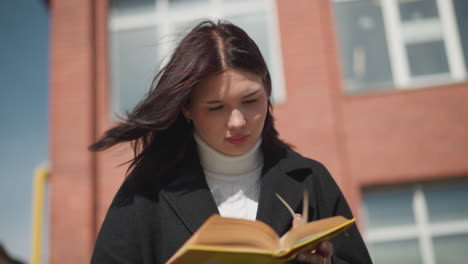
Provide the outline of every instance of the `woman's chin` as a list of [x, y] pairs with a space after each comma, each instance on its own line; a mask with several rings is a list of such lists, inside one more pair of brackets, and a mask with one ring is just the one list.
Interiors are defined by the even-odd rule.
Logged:
[[238, 145], [232, 145], [228, 146], [221, 151], [220, 152], [226, 155], [231, 156], [239, 156], [244, 154], [248, 152], [253, 146], [252, 144], [247, 144], [247, 141], [246, 144]]

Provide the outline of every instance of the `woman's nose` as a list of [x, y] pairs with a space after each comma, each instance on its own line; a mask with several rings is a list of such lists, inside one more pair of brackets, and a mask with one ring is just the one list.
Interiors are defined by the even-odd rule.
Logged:
[[234, 109], [231, 113], [227, 125], [229, 129], [237, 129], [241, 128], [246, 125], [246, 122], [244, 116], [241, 111], [237, 110], [239, 109]]

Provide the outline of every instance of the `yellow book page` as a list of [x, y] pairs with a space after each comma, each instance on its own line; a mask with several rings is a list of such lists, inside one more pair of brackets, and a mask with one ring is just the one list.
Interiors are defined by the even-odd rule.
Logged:
[[242, 219], [226, 218], [217, 215], [210, 217], [206, 225], [202, 226], [198, 232], [197, 230], [197, 238], [195, 242], [196, 245], [207, 246], [237, 246], [241, 248], [255, 248], [261, 250], [267, 250], [274, 252], [280, 249], [279, 237], [273, 229], [263, 222], [257, 221], [253, 221]]
[[[314, 250], [322, 241], [331, 240], [335, 236], [339, 234], [343, 231], [351, 226], [355, 223], [355, 219], [347, 219], [341, 216], [336, 216], [336, 221], [327, 220], [327, 225], [322, 225], [322, 230], [317, 233], [304, 237], [303, 232], [307, 232], [303, 230], [308, 228], [308, 232], [314, 231], [319, 227], [311, 226], [302, 226], [292, 230], [282, 237], [282, 242], [284, 246], [282, 250], [276, 252], [275, 256], [279, 257], [283, 257], [292, 258], [299, 253]], [[341, 224], [335, 225], [339, 222], [343, 222]]]
[[[275, 240], [276, 234], [270, 227], [261, 222], [244, 222], [249, 220], [233, 219], [221, 219], [220, 216], [213, 216], [187, 241], [185, 245], [178, 250], [167, 263], [174, 264], [203, 263], [216, 264], [244, 263], [273, 264], [281, 264], [286, 263], [294, 258], [299, 253], [312, 250], [316, 248], [320, 242], [331, 239], [336, 235], [353, 224], [355, 219], [350, 220], [340, 216], [334, 217], [327, 219], [314, 221], [293, 229], [281, 238], [283, 244], [283, 248], [276, 246], [274, 242], [279, 243], [279, 239]], [[266, 244], [273, 243], [268, 246], [264, 245], [265, 241], [270, 241]], [[255, 229], [265, 229], [260, 232], [254, 230]], [[231, 229], [225, 227], [231, 225]]]

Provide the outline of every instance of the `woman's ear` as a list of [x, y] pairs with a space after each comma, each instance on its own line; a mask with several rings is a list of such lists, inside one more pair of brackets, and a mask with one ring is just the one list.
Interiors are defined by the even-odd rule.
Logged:
[[187, 106], [185, 106], [182, 108], [182, 112], [184, 116], [187, 120], [191, 120], [192, 119], [191, 116], [191, 112]]

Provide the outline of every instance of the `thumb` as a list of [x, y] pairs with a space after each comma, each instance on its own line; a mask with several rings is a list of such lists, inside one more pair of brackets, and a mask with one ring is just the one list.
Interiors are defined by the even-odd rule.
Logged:
[[292, 224], [293, 228], [299, 226], [302, 222], [302, 215], [300, 214], [295, 214], [293, 220]]

